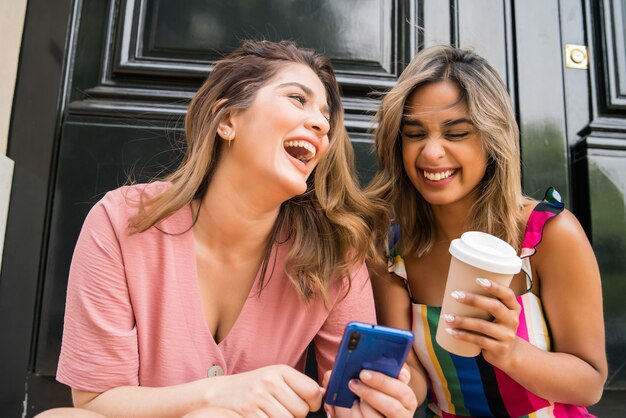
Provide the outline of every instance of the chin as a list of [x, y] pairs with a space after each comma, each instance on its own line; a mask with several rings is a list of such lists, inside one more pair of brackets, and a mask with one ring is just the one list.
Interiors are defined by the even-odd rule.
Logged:
[[294, 178], [289, 180], [285, 180], [281, 183], [281, 187], [285, 192], [288, 196], [286, 200], [288, 200], [296, 196], [304, 194], [307, 190], [307, 186], [306, 179], [301, 179], [298, 181], [294, 181]]
[[299, 187], [294, 196], [298, 196], [303, 194], [307, 191], [307, 187], [306, 183], [302, 186], [304, 187]]

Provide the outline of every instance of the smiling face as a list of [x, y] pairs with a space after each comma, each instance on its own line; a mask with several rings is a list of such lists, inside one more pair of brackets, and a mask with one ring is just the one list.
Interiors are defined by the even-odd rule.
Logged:
[[307, 188], [306, 181], [329, 147], [329, 112], [325, 87], [319, 78], [308, 66], [300, 64], [286, 64], [268, 83], [258, 90], [252, 103], [247, 109], [234, 112], [232, 116], [223, 122], [234, 132], [234, 138], [222, 157], [224, 164], [235, 163], [234, 167], [240, 167], [239, 173], [244, 175], [247, 182], [253, 181], [257, 187], [266, 187], [281, 193], [280, 198], [286, 200], [296, 195], [304, 193]]
[[481, 142], [481, 135], [473, 124], [465, 103], [461, 99], [462, 92], [457, 83], [450, 81], [440, 81], [425, 84], [417, 88], [406, 101], [401, 130], [403, 163], [405, 171], [414, 186], [428, 203], [434, 206], [457, 204], [471, 205], [475, 199], [473, 192], [485, 174], [488, 156]]

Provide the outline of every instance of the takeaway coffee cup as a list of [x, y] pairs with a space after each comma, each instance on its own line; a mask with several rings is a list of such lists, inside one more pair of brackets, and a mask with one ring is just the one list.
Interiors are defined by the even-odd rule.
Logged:
[[445, 330], [451, 326], [445, 322], [443, 314], [450, 314], [490, 319], [490, 315], [484, 311], [458, 302], [450, 295], [454, 291], [462, 291], [486, 295], [487, 293], [476, 282], [476, 278], [486, 278], [508, 287], [513, 276], [521, 270], [521, 260], [517, 255], [515, 249], [504, 241], [490, 234], [474, 231], [470, 231], [462, 234], [461, 238], [452, 240], [449, 250], [452, 256], [450, 264], [436, 337], [437, 343], [443, 348], [452, 353], [466, 357], [472, 357], [480, 354], [480, 348], [473, 344], [457, 339]]

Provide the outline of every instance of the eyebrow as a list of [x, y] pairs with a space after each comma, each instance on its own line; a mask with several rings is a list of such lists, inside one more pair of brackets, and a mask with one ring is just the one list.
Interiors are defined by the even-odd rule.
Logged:
[[[448, 127], [460, 124], [465, 123], [472, 125], [474, 125], [472, 121], [466, 118], [461, 118], [445, 121], [441, 126]], [[420, 120], [416, 119], [412, 119], [409, 115], [405, 115], [402, 120], [403, 125], [415, 126], [424, 127]]]
[[[298, 82], [286, 82], [288, 83], [283, 83], [277, 86], [277, 89], [279, 89], [287, 87], [296, 87], [302, 90], [306, 95], [310, 97], [314, 97], [316, 95], [315, 94], [312, 89], [305, 85]], [[328, 104], [324, 104], [321, 109], [319, 109], [323, 112], [321, 113], [330, 114], [330, 110]]]
[[443, 123], [443, 125], [447, 127], [455, 125], [464, 123], [472, 125], [474, 125], [472, 121], [466, 118], [460, 118], [458, 119], [450, 120]]

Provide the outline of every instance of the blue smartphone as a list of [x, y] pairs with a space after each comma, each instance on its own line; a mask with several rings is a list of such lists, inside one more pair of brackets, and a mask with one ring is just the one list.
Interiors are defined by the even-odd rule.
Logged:
[[349, 388], [348, 383], [351, 379], [356, 379], [363, 368], [383, 373], [396, 378], [405, 362], [413, 341], [413, 334], [409, 331], [388, 327], [357, 322], [350, 322], [346, 326], [339, 348], [325, 396], [325, 403], [341, 407], [351, 408], [357, 397]]

